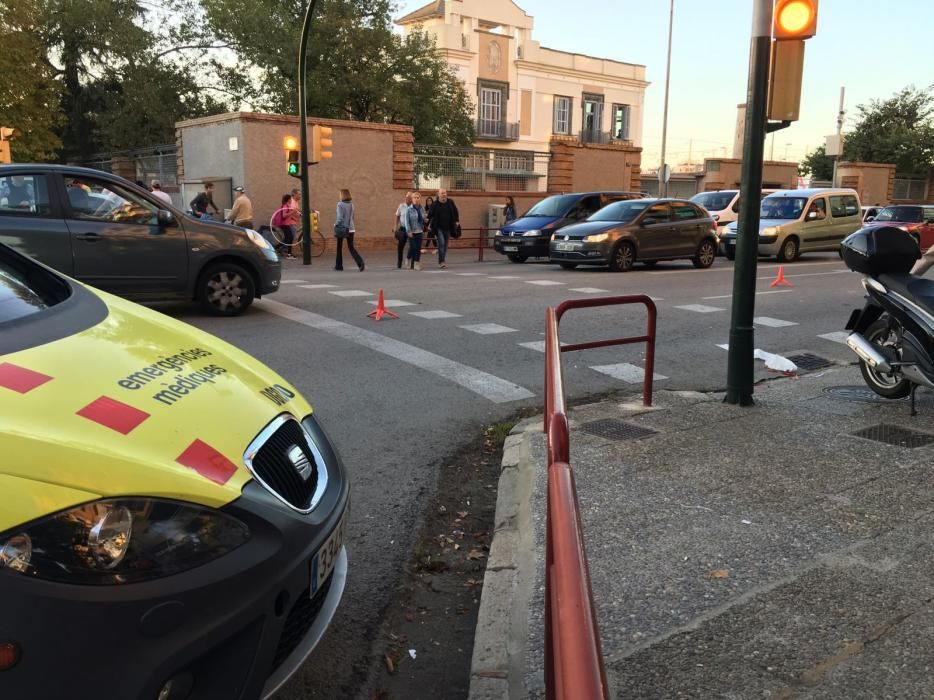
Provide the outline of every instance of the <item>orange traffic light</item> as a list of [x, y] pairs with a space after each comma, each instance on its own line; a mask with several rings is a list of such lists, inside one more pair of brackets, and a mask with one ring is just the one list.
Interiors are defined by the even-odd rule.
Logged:
[[287, 172], [290, 176], [297, 177], [301, 177], [300, 167], [300, 155], [298, 139], [292, 136], [286, 136], [283, 143], [286, 153]]
[[288, 136], [284, 138], [284, 147], [286, 151], [293, 151], [299, 149], [299, 143], [297, 138], [293, 136]]
[[315, 125], [312, 129], [312, 153], [311, 162], [315, 163], [332, 158], [333, 154], [330, 149], [333, 145], [333, 141], [331, 137], [333, 133], [333, 128], [324, 126]]
[[9, 127], [0, 127], [0, 164], [11, 162], [10, 140], [19, 134], [16, 129]]
[[776, 40], [800, 40], [810, 38], [816, 34], [816, 29], [818, 9], [818, 0], [776, 0], [773, 18], [773, 35]]

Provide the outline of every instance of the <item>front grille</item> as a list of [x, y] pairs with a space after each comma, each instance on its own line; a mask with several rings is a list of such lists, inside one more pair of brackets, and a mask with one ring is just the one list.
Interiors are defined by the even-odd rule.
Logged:
[[275, 672], [288, 657], [297, 647], [305, 636], [319, 613], [328, 593], [333, 577], [333, 573], [331, 573], [313, 597], [303, 596], [293, 605], [287, 617], [275, 655], [270, 675]]
[[[273, 432], [252, 458], [252, 470], [255, 475], [264, 485], [291, 505], [300, 509], [309, 508], [317, 487], [319, 467], [309, 446], [304, 431], [296, 420], [287, 420]], [[311, 466], [311, 473], [305, 481], [289, 457], [289, 451], [295, 447], [299, 447]]]

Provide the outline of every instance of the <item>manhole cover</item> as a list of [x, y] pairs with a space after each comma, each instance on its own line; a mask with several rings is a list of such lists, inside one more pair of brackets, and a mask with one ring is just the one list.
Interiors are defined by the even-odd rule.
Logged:
[[901, 401], [908, 401], [907, 397], [900, 399], [887, 399], [877, 394], [867, 387], [862, 385], [828, 387], [823, 390], [823, 392], [833, 398], [850, 401], [869, 403], [880, 403], [889, 402], [894, 400]]
[[802, 354], [791, 355], [786, 358], [794, 363], [798, 368], [807, 371], [813, 371], [826, 368], [833, 366], [833, 362], [822, 357], [809, 353], [800, 353]]
[[613, 419], [602, 419], [581, 425], [580, 430], [597, 436], [619, 441], [640, 439], [657, 433], [657, 431], [637, 425], [629, 424], [619, 420]]
[[876, 441], [891, 445], [908, 448], [915, 448], [934, 443], [934, 435], [924, 433], [892, 425], [881, 424], [869, 427], [853, 433], [854, 436]]

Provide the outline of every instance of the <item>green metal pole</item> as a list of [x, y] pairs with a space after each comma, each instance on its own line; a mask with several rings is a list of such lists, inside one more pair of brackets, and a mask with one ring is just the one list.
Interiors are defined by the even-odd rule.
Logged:
[[307, 77], [307, 46], [315, 7], [318, 0], [310, 0], [304, 18], [300, 43], [298, 66], [298, 91], [300, 126], [300, 167], [302, 202], [301, 213], [303, 245], [303, 265], [311, 265], [311, 210], [309, 172], [309, 155], [307, 129], [306, 83]]
[[753, 404], [754, 346], [754, 319], [759, 220], [767, 115], [768, 85], [771, 56], [771, 33], [773, 0], [753, 0], [753, 14], [741, 185], [741, 202], [737, 227], [736, 250], [728, 363], [726, 403], [748, 406]]

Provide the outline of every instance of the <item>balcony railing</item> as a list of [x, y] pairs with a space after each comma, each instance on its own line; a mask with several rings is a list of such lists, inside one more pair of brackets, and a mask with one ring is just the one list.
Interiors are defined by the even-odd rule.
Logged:
[[515, 141], [519, 139], [519, 125], [520, 124], [480, 119], [476, 123], [476, 131], [478, 139], [488, 140]]
[[624, 143], [630, 140], [624, 137], [616, 136], [611, 133], [598, 130], [582, 129], [579, 136], [581, 143], [588, 144], [592, 144], [605, 145], [613, 143]]

